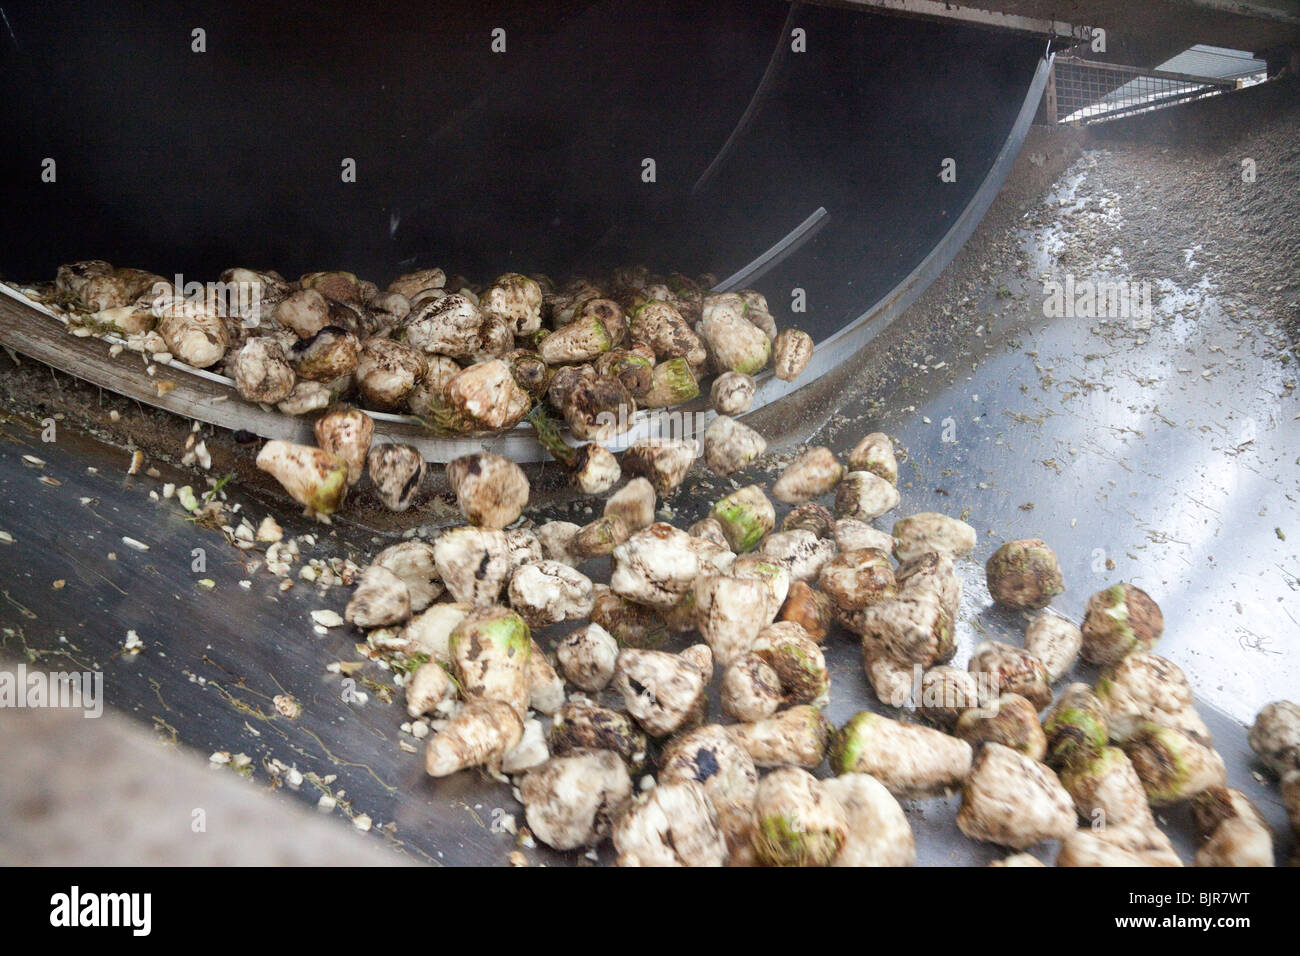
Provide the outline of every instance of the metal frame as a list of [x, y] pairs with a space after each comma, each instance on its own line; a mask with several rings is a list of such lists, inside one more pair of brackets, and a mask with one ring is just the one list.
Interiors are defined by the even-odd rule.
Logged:
[[[1007, 30], [1036, 33], [1046, 36], [1089, 38], [1092, 27], [1072, 24], [1064, 21], [1004, 12], [994, 9], [950, 3], [939, 0], [824, 0], [842, 5], [874, 8], [906, 15], [928, 18], [952, 20]], [[1249, 0], [1169, 0], [1170, 3], [1211, 13], [1239, 17], [1290, 26], [1300, 26], [1300, 14]]]
[[1066, 122], [1087, 125], [1166, 107], [1235, 89], [1240, 81], [1235, 77], [1208, 77], [1095, 61], [1068, 55], [1057, 55], [1053, 69], [1052, 96], [1046, 114], [1050, 123]]
[[1065, 21], [1020, 15], [972, 6], [968, 6], [935, 0], [837, 0], [837, 5], [874, 8], [882, 11], [927, 18], [951, 20], [1015, 32], [1026, 32], [1049, 36], [1088, 39], [1091, 35], [1091, 26], [1077, 26]]

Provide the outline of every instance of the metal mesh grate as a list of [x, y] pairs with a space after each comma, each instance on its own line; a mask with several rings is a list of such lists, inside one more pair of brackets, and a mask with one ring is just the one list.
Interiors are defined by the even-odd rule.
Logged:
[[1053, 77], [1048, 90], [1048, 117], [1058, 123], [1094, 123], [1157, 109], [1213, 95], [1236, 88], [1240, 81], [1236, 78], [1205, 77], [1119, 65], [1059, 55], [1055, 59]]

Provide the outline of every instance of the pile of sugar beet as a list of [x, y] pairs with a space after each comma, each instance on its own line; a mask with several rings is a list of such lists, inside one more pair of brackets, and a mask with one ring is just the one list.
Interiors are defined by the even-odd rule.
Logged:
[[[401, 663], [407, 713], [427, 742], [426, 770], [438, 778], [474, 767], [513, 781], [531, 836], [558, 850], [590, 848], [611, 839], [620, 865], [910, 865], [916, 861], [913, 834], [900, 802], [961, 792], [957, 825], [966, 836], [1018, 851], [997, 865], [1041, 865], [1027, 849], [1059, 840], [1058, 866], [1183, 865], [1152, 809], [1188, 801], [1200, 841], [1197, 865], [1273, 865], [1271, 829], [1242, 792], [1228, 786], [1225, 769], [1180, 667], [1151, 652], [1164, 629], [1160, 609], [1144, 591], [1124, 582], [1091, 596], [1081, 628], [1044, 608], [1065, 587], [1056, 557], [1040, 539], [1008, 541], [986, 560], [988, 592], [997, 603], [1027, 613], [1024, 646], [990, 641], [976, 646], [966, 670], [952, 666], [961, 583], [954, 567], [977, 547], [977, 532], [963, 521], [932, 512], [901, 518], [887, 534], [870, 523], [899, 506], [896, 457], [887, 435], [864, 436], [843, 465], [827, 447], [808, 448], [789, 463], [769, 491], [754, 484], [722, 496], [704, 519], [684, 530], [655, 519], [657, 498], [673, 494], [693, 462], [691, 443], [663, 440], [641, 450], [635, 476], [605, 501], [604, 513], [588, 524], [520, 522], [530, 485], [517, 464], [485, 452], [449, 463], [446, 477], [469, 524], [387, 547], [360, 576], [344, 617], [368, 633], [367, 645]], [[1260, 712], [1249, 741], [1280, 782], [1293, 827], [1300, 827], [1300, 706], [1278, 701]], [[860, 641], [867, 680], [882, 705], [900, 708], [897, 718], [863, 710], [837, 729], [821, 713], [833, 690], [822, 647], [847, 632]], [[704, 461], [723, 475], [760, 454], [765, 442], [744, 424], [724, 415], [704, 434]], [[1077, 682], [1053, 692], [1079, 656], [1104, 668], [1095, 686]], [[553, 659], [532, 635], [544, 627], [557, 629]], [[607, 555], [609, 583], [596, 583], [584, 570]], [[722, 715], [707, 713], [715, 680]], [[780, 522], [772, 499], [791, 507]]]
[[[937, 512], [902, 517], [887, 534], [872, 524], [900, 506], [895, 449], [885, 434], [867, 434], [841, 463], [828, 447], [799, 453], [769, 490], [753, 484], [722, 496], [704, 519], [684, 530], [655, 519], [657, 502], [674, 494], [697, 461], [728, 477], [764, 456], [765, 438], [736, 418], [751, 408], [755, 374], [773, 361], [778, 377], [796, 378], [813, 351], [807, 334], [777, 326], [759, 293], [708, 294], [712, 279], [621, 270], [599, 285], [509, 274], [478, 290], [433, 268], [399, 278], [385, 291], [344, 272], [313, 273], [291, 283], [271, 271], [230, 270], [221, 281], [258, 285], [256, 314], [224, 316], [172, 293], [160, 277], [95, 261], [62, 266], [53, 285], [24, 289], [67, 315], [74, 335], [113, 333], [149, 359], [225, 369], [243, 397], [294, 414], [314, 412], [317, 447], [267, 441], [257, 459], [309, 513], [326, 520], [366, 471], [387, 507], [405, 511], [426, 474], [414, 447], [374, 443], [370, 410], [409, 410], [443, 434], [502, 430], [527, 419], [584, 495], [607, 495], [602, 514], [586, 525], [526, 520], [530, 483], [518, 464], [485, 452], [450, 462], [445, 476], [468, 523], [383, 549], [361, 575], [344, 617], [365, 632], [368, 653], [393, 666], [416, 737], [427, 737], [426, 770], [436, 778], [473, 768], [513, 781], [531, 835], [557, 850], [589, 849], [611, 839], [620, 865], [912, 865], [914, 838], [900, 802], [961, 792], [957, 826], [968, 837], [1017, 851], [994, 865], [1041, 865], [1025, 850], [1055, 841], [1057, 866], [1183, 865], [1152, 809], [1188, 802], [1201, 865], [1272, 865], [1273, 834], [1244, 794], [1232, 787], [1181, 668], [1152, 652], [1164, 628], [1158, 604], [1126, 582], [1092, 595], [1081, 627], [1045, 608], [1065, 587], [1055, 554], [1039, 539], [1008, 541], [986, 560], [991, 599], [1026, 614], [1024, 646], [988, 641], [975, 648], [966, 670], [952, 666], [961, 583], [954, 567], [978, 546], [973, 527]], [[1283, 700], [1262, 709], [1249, 742], [1278, 783], [1293, 828], [1300, 832], [1300, 706]], [[708, 373], [716, 417], [699, 442], [664, 438], [634, 442], [620, 459], [600, 444], [628, 425], [636, 407], [664, 407], [695, 397]], [[868, 685], [895, 718], [863, 710], [837, 729], [821, 714], [833, 691], [821, 646], [858, 639]], [[1059, 685], [1079, 657], [1102, 668], [1096, 684]], [[551, 656], [532, 635], [560, 631]], [[714, 682], [723, 714], [708, 714]], [[609, 567], [607, 584], [583, 572]]]
[[90, 260], [61, 265], [53, 282], [20, 288], [65, 316], [74, 335], [116, 335], [147, 358], [221, 371], [233, 379], [241, 398], [294, 415], [318, 411], [344, 398], [367, 410], [413, 414], [441, 434], [495, 432], [514, 427], [543, 397], [580, 441], [605, 441], [630, 424], [637, 409], [672, 406], [698, 396], [702, 378], [713, 372], [749, 377], [773, 363], [776, 375], [792, 380], [810, 360], [813, 342], [797, 328], [779, 331], [764, 296], [752, 290], [710, 295], [711, 276], [652, 275], [644, 267], [618, 269], [598, 284], [578, 277], [558, 286], [546, 275], [505, 274], [483, 287], [434, 267], [398, 277], [384, 290], [345, 271], [309, 273], [290, 283], [276, 272], [236, 268], [222, 273], [213, 295], [189, 295], [154, 273]]
[[[394, 512], [407, 510], [422, 484], [427, 466], [418, 448], [398, 443], [371, 444], [375, 424], [365, 410], [410, 413], [440, 435], [502, 432], [527, 418], [539, 439], [570, 472], [579, 492], [603, 495], [646, 455], [679, 454], [652, 443], [637, 443], [621, 463], [603, 444], [633, 426], [638, 409], [667, 408], [695, 398], [710, 374], [713, 406], [729, 417], [750, 410], [756, 386], [753, 376], [771, 364], [776, 377], [793, 381], [807, 365], [814, 349], [810, 335], [793, 327], [779, 331], [766, 299], [756, 291], [710, 294], [713, 276], [655, 275], [642, 266], [616, 270], [598, 285], [581, 277], [556, 286], [549, 277], [508, 273], [482, 288], [434, 267], [399, 276], [385, 290], [346, 271], [309, 273], [290, 283], [277, 272], [235, 268], [220, 274], [218, 296], [190, 295], [155, 273], [89, 260], [61, 265], [53, 282], [18, 288], [65, 317], [72, 335], [119, 337], [109, 354], [140, 353], [149, 365], [179, 360], [189, 366], [226, 372], [242, 398], [293, 416], [325, 412], [313, 422], [318, 448], [277, 441], [266, 444], [257, 465], [274, 476], [309, 513], [324, 520], [344, 505], [348, 490], [368, 473], [381, 502]], [[752, 441], [742, 447], [738, 430], [725, 453], [734, 456], [762, 454]]]

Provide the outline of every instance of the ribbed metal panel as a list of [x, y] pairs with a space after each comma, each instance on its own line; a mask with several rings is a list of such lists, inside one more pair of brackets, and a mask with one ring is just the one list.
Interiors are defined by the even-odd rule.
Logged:
[[1202, 44], [1198, 44], [1159, 65], [1156, 70], [1181, 73], [1214, 78], [1240, 78], [1263, 71], [1266, 67], [1265, 61], [1256, 58], [1247, 52]]

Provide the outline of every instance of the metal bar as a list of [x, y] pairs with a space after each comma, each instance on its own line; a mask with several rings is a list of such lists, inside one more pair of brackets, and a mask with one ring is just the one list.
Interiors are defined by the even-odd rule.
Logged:
[[1090, 60], [1066, 56], [1057, 57], [1057, 64], [1118, 72], [1128, 72], [1136, 75], [1202, 85], [1235, 86], [1236, 78], [1223, 78], [1207, 77]]
[[1101, 122], [1140, 112], [1167, 107], [1186, 100], [1198, 98], [1209, 95], [1217, 95], [1220, 91], [1205, 87], [1200, 87], [1193, 89], [1180, 91], [1161, 98], [1122, 106], [1088, 118], [1094, 122]]
[[[811, 361], [796, 383], [778, 379], [768, 371], [759, 377], [754, 404], [755, 410], [794, 392], [832, 370], [881, 334], [906, 310], [945, 269], [976, 228], [999, 191], [1024, 142], [1052, 68], [1052, 57], [1048, 53], [1039, 63], [1031, 80], [1026, 97], [1006, 140], [973, 198], [942, 238], [920, 264], [883, 297], [846, 327], [817, 345]], [[704, 422], [716, 415], [708, 410]]]
[[714, 286], [710, 291], [717, 293], [726, 292], [750, 283], [784, 259], [812, 236], [828, 216], [827, 210], [823, 207], [819, 207], [783, 238], [761, 255], [726, 279]]
[[1061, 20], [1038, 18], [933, 0], [839, 0], [838, 5], [873, 8], [925, 18], [953, 20], [1012, 31], [1033, 33], [1048, 36], [1087, 38], [1091, 35], [1091, 26], [1076, 26]]

